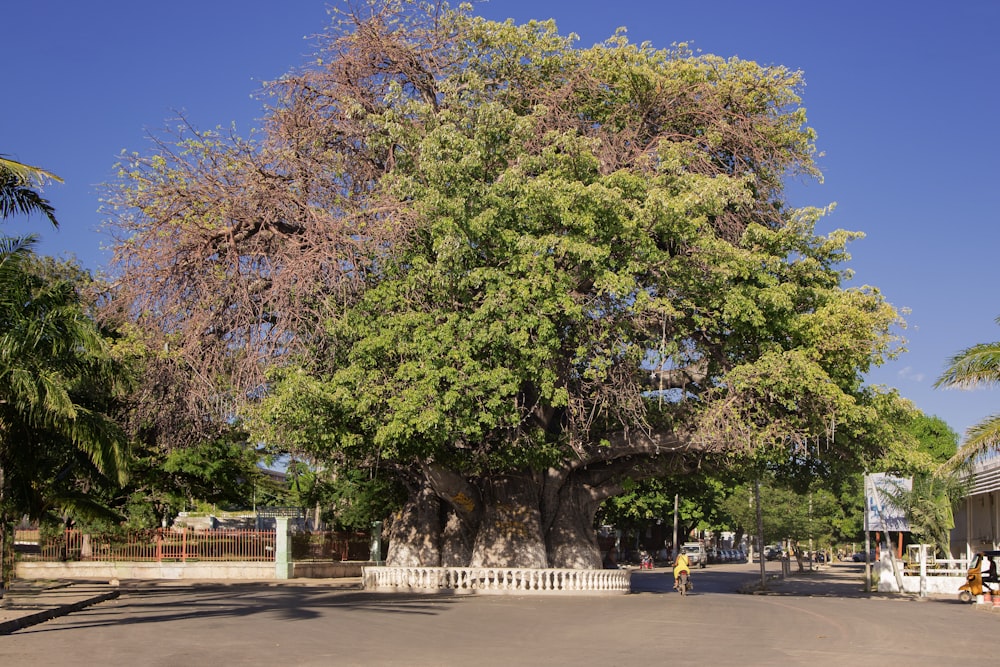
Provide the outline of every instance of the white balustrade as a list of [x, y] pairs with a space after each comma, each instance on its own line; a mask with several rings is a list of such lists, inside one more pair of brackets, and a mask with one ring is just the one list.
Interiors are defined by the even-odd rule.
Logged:
[[363, 568], [363, 583], [366, 590], [378, 592], [440, 592], [447, 591], [466, 594], [494, 594], [505, 595], [540, 594], [629, 594], [631, 570], [602, 570], [508, 568], [500, 567], [407, 567], [381, 566]]

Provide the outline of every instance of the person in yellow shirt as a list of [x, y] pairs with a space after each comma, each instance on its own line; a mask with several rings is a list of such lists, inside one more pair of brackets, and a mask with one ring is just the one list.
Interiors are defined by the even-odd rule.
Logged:
[[680, 552], [677, 557], [674, 564], [674, 579], [675, 577], [674, 589], [678, 589], [679, 577], [681, 571], [687, 571], [690, 575], [690, 569], [689, 560], [687, 556], [684, 552]]

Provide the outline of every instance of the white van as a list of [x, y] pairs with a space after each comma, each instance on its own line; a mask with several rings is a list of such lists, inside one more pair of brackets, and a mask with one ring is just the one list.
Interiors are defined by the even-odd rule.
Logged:
[[703, 544], [696, 542], [689, 542], [683, 544], [681, 548], [682, 552], [688, 557], [689, 564], [693, 567], [705, 568], [707, 564], [707, 553]]

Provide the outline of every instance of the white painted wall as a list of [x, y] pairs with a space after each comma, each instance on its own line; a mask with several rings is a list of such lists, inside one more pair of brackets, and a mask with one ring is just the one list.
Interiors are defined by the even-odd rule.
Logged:
[[[965, 577], [960, 575], [927, 575], [925, 593], [931, 595], [953, 595], [957, 598], [960, 587], [966, 583]], [[873, 570], [878, 578], [878, 593], [900, 593], [891, 565], [888, 561], [881, 561], [873, 564]], [[920, 577], [904, 574], [902, 578], [903, 582], [903, 593], [919, 594], [921, 589], [920, 584]]]

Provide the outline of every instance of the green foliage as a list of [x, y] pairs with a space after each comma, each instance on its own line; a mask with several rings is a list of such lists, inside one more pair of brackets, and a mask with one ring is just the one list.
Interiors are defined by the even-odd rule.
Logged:
[[330, 507], [330, 514], [326, 519], [338, 529], [368, 531], [374, 521], [381, 520], [399, 508], [406, 498], [405, 490], [394, 480], [388, 476], [374, 477], [367, 471], [354, 469], [346, 471], [335, 480], [330, 482], [326, 486], [328, 502], [326, 506]]
[[732, 480], [703, 473], [646, 479], [624, 484], [624, 491], [604, 501], [596, 516], [595, 525], [613, 525], [621, 529], [641, 529], [654, 522], [666, 524], [672, 528], [675, 494], [678, 498], [678, 534], [681, 540], [693, 531], [745, 530], [749, 532], [751, 527], [740, 525], [728, 511], [727, 499], [733, 490]]
[[[91, 278], [74, 264], [37, 257], [33, 252], [34, 237], [16, 238], [0, 236], [0, 567], [0, 589], [7, 582], [12, 519], [25, 515], [37, 519], [53, 512], [70, 510], [93, 516], [108, 516], [109, 510], [86, 493], [93, 484], [123, 482], [126, 472], [126, 449], [122, 430], [106, 415], [124, 389], [111, 353], [107, 332], [101, 330], [93, 319], [93, 302], [87, 294]], [[46, 180], [60, 180], [46, 171], [0, 157], [0, 219], [39, 212], [57, 227], [53, 206], [39, 193]]]
[[[672, 517], [673, 511], [674, 495], [669, 484], [659, 479], [650, 479], [626, 484], [624, 492], [606, 500], [597, 514], [596, 521], [598, 525], [614, 525], [620, 527], [642, 526], [658, 519], [663, 520]], [[683, 518], [687, 523], [691, 517], [686, 511]]]
[[[949, 366], [936, 383], [935, 387], [947, 387], [968, 388], [986, 386], [996, 386], [1000, 381], [1000, 341], [975, 345], [962, 351], [949, 360]], [[960, 451], [955, 454], [952, 462], [956, 465], [976, 459], [986, 453], [1000, 449], [1000, 415], [993, 415], [970, 428]], [[1000, 317], [996, 321], [1000, 325]]]
[[922, 414], [918, 414], [906, 430], [919, 442], [919, 450], [929, 455], [936, 464], [942, 464], [952, 459], [958, 451], [958, 435], [940, 418]]
[[899, 486], [887, 491], [894, 505], [904, 512], [910, 524], [911, 537], [914, 542], [934, 544], [936, 549], [947, 558], [951, 557], [950, 534], [954, 526], [953, 507], [969, 492], [965, 474], [942, 465], [935, 473], [924, 473], [913, 475], [911, 489], [906, 489]]
[[[318, 464], [326, 479], [300, 477], [301, 498], [323, 498], [326, 482], [344, 483], [347, 495], [372, 496], [356, 475], [420, 483], [429, 462], [471, 485], [504, 474], [566, 473], [561, 479], [585, 485], [597, 501], [624, 490], [626, 497], [604, 508], [624, 520], [657, 514], [670, 496], [665, 482], [635, 487], [632, 482], [694, 468], [686, 457], [715, 456], [716, 464], [756, 468], [762, 460], [825, 508], [826, 499], [810, 480], [827, 475], [839, 480], [882, 459], [908, 464], [909, 449], [897, 435], [907, 408], [895, 393], [864, 386], [864, 374], [898, 352], [898, 315], [875, 287], [845, 288], [847, 245], [862, 234], [840, 230], [821, 235], [816, 228], [833, 207], [793, 209], [784, 199], [784, 180], [791, 175], [818, 176], [813, 133], [801, 104], [802, 73], [776, 66], [627, 42], [623, 32], [586, 49], [549, 22], [495, 23], [474, 16], [468, 7], [426, 15], [424, 5], [389, 0], [336, 24], [314, 65], [277, 81], [265, 139], [258, 144], [207, 133], [190, 136], [148, 158], [131, 156], [119, 192], [123, 292], [140, 322], [178, 344], [193, 366], [216, 373], [228, 391], [254, 399], [248, 423], [254, 438]], [[688, 512], [693, 525], [725, 520], [713, 499]], [[258, 357], [268, 366], [265, 386], [259, 377]]]
[[[505, 469], [541, 469], [562, 460], [571, 441], [642, 422], [646, 408], [625, 383], [659, 346], [658, 363], [681, 364], [708, 351], [732, 363], [720, 370], [697, 437], [732, 447], [741, 428], [754, 433], [752, 446], [799, 441], [829, 430], [830, 418], [843, 424], [845, 448], [872, 417], [871, 397], [859, 390], [861, 375], [892, 349], [887, 330], [897, 317], [875, 289], [840, 290], [838, 264], [846, 259], [845, 243], [859, 235], [839, 231], [822, 238], [813, 231], [824, 210], [807, 209], [754, 220], [751, 203], [760, 192], [777, 192], [785, 169], [811, 171], [812, 135], [797, 104], [798, 73], [628, 44], [621, 35], [601, 46], [583, 50], [557, 35], [552, 24], [500, 25], [458, 15], [450, 17], [464, 33], [461, 69], [441, 73], [434, 105], [406, 97], [366, 116], [373, 141], [392, 141], [401, 160], [379, 186], [419, 216], [410, 243], [395, 247], [356, 304], [326, 321], [330, 353], [320, 364], [276, 370], [262, 413], [266, 434], [317, 453], [408, 461], [431, 458], [469, 474]], [[760, 113], [761, 146], [746, 148], [752, 170], [712, 178], [691, 166], [703, 158], [694, 141], [670, 141], [649, 126], [650, 153], [625, 156], [610, 153], [609, 139], [632, 124], [647, 127], [641, 109], [665, 95], [692, 106], [671, 119], [676, 131], [725, 145], [721, 126], [700, 127], [684, 114], [697, 107], [685, 92], [693, 88], [751, 114]], [[558, 126], [564, 110], [531, 103], [532, 98], [565, 88], [573, 93], [569, 108], [588, 125]], [[534, 410], [562, 415], [558, 431], [529, 417]], [[602, 84], [576, 89], [565, 75], [580, 70]], [[669, 340], [658, 346], [649, 331], [655, 321], [669, 328]], [[722, 221], [745, 214], [743, 226], [727, 229]], [[691, 349], [694, 340], [707, 342], [702, 352]]]
[[247, 445], [242, 433], [235, 432], [228, 438], [222, 438], [194, 447], [170, 451], [156, 467], [159, 473], [172, 479], [174, 491], [183, 495], [189, 503], [196, 499], [206, 502], [247, 508], [252, 502], [253, 486], [261, 476], [257, 465], [259, 456], [255, 449]]
[[0, 470], [4, 477], [0, 495], [4, 515], [40, 517], [47, 512], [69, 510], [91, 514], [107, 514], [106, 509], [86, 494], [91, 487], [104, 483], [121, 484], [126, 477], [127, 451], [122, 430], [109, 417], [129, 384], [111, 354], [110, 333], [100, 329], [92, 317], [93, 306], [86, 295], [91, 279], [74, 264], [33, 256], [29, 246], [16, 243], [0, 248]]
[[[846, 526], [844, 509], [834, 494], [817, 483], [804, 493], [798, 493], [775, 482], [772, 477], [762, 480], [760, 488], [761, 510], [764, 532], [763, 536], [765, 544], [789, 538], [802, 543], [812, 540], [815, 546], [827, 546], [844, 539], [845, 535], [840, 531]], [[756, 507], [754, 499], [754, 485], [744, 484], [737, 487], [723, 502], [724, 509], [748, 534], [757, 535]]]
[[53, 226], [58, 227], [55, 211], [50, 202], [42, 196], [41, 189], [48, 180], [63, 182], [59, 177], [40, 168], [20, 163], [0, 155], [0, 221], [18, 215], [30, 215], [37, 212], [46, 217]]
[[252, 507], [256, 488], [264, 485], [263, 477], [258, 467], [259, 456], [253, 447], [247, 446], [242, 434], [235, 428], [229, 436], [179, 449], [166, 451], [154, 447], [138, 450], [129, 485], [116, 497], [129, 524], [137, 528], [151, 528], [159, 526], [163, 520], [170, 521], [178, 512], [195, 509], [200, 505], [207, 503], [220, 509], [241, 509]]

